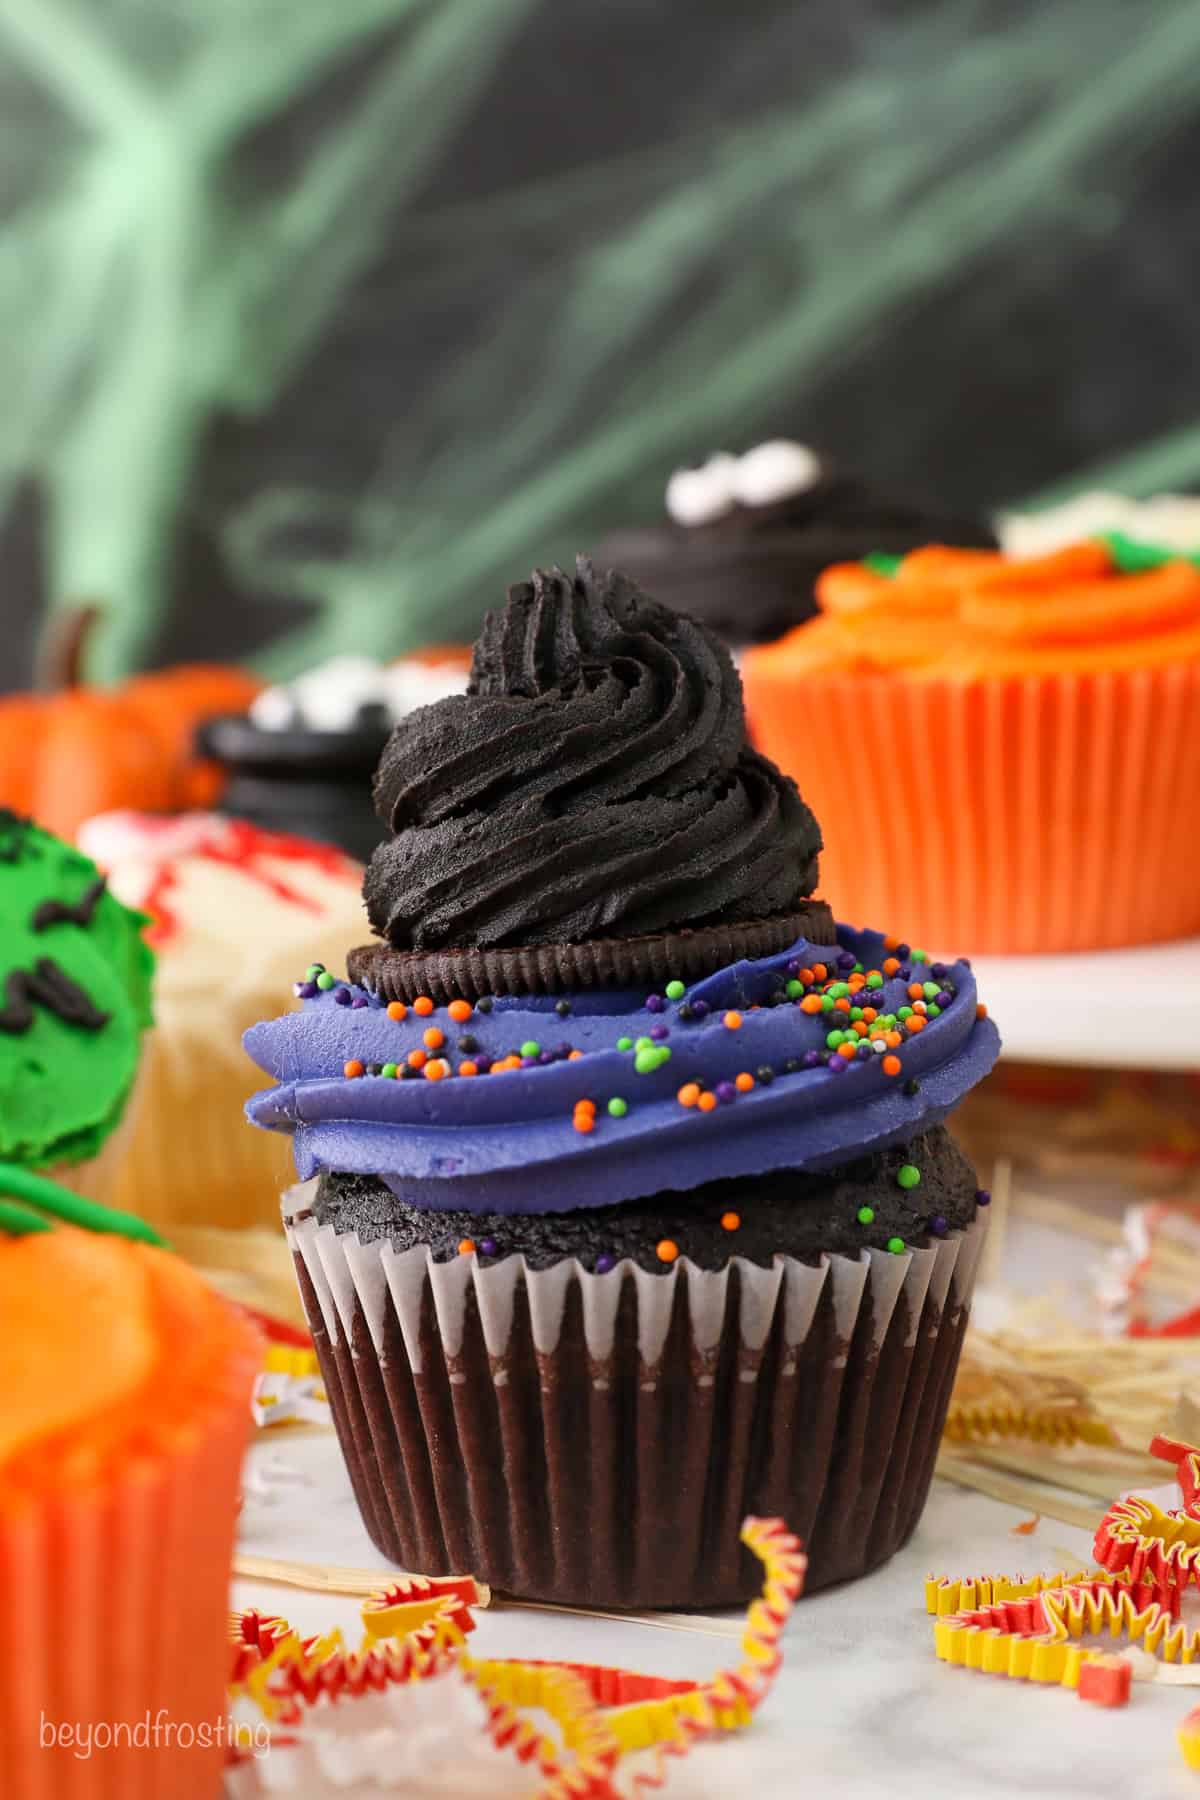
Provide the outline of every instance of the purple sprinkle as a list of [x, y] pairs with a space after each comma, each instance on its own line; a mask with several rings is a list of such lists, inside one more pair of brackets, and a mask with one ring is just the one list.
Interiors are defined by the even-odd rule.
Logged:
[[835, 1052], [831, 1054], [826, 1065], [830, 1073], [839, 1075], [844, 1073], [848, 1066], [847, 1061]]
[[945, 1236], [948, 1230], [948, 1223], [945, 1217], [938, 1215], [930, 1219], [930, 1228], [933, 1233], [938, 1236]]
[[353, 996], [351, 1003], [352, 1009], [364, 1009], [368, 1007], [369, 1003], [367, 997], [363, 995]]
[[545, 1049], [540, 1052], [536, 1060], [541, 1065], [551, 1065], [556, 1059], [555, 1053], [549, 1049]]
[[495, 1256], [497, 1249], [496, 1241], [490, 1237], [485, 1237], [479, 1241], [478, 1248], [480, 1254], [489, 1257]]
[[940, 981], [948, 974], [948, 966], [940, 962], [936, 962], [930, 965], [930, 975], [932, 979]]
[[836, 959], [838, 969], [843, 972], [853, 971], [857, 959], [852, 952], [841, 951]]
[[563, 1041], [556, 1047], [555, 1054], [556, 1058], [563, 1061], [569, 1057], [574, 1046], [567, 1041]]
[[474, 1059], [479, 1073], [487, 1073], [491, 1068], [493, 1059], [485, 1054], [478, 1056]]
[[820, 1052], [814, 1049], [807, 1050], [801, 1059], [805, 1068], [814, 1068], [820, 1065], [823, 1060]]
[[595, 1272], [601, 1275], [610, 1271], [615, 1267], [615, 1258], [606, 1252], [597, 1257], [595, 1264]]
[[975, 1201], [978, 1206], [985, 1206], [991, 1203], [991, 1196], [990, 1191], [982, 1189], [977, 1189], [975, 1193]]
[[707, 1002], [702, 999], [694, 999], [691, 1004], [694, 1016], [698, 1019], [702, 1019], [707, 1016], [710, 1009]]
[[726, 1103], [734, 1101], [738, 1095], [735, 1085], [727, 1080], [717, 1082], [714, 1091], [719, 1101]]
[[648, 1035], [654, 1040], [660, 1041], [669, 1037], [669, 1027], [662, 1022], [651, 1027]]
[[530, 1055], [521, 1057], [521, 1067], [528, 1068], [538, 1066], [539, 1062], [539, 1056]]
[[658, 994], [650, 994], [645, 1001], [645, 1009], [653, 1013], [662, 1013], [665, 1009], [666, 1003], [664, 997]]
[[333, 996], [335, 1003], [344, 1006], [348, 1006], [352, 1004], [352, 997], [348, 988], [344, 986], [339, 986], [334, 989]]
[[295, 984], [295, 992], [297, 996], [306, 999], [315, 998], [319, 991], [315, 982], [306, 980]]
[[943, 1009], [950, 1005], [953, 997], [949, 992], [943, 990], [937, 995], [936, 1004]]
[[898, 970], [898, 978], [903, 981], [908, 982], [911, 978], [911, 966], [905, 965]]
[[799, 959], [793, 958], [786, 963], [786, 971], [789, 977], [795, 978], [798, 977], [801, 966]]

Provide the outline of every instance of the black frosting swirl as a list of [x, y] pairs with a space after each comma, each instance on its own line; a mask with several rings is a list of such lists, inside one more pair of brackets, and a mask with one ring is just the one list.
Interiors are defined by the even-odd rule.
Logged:
[[475, 653], [469, 690], [411, 714], [394, 729], [374, 781], [376, 809], [394, 836], [376, 851], [366, 872], [364, 895], [373, 928], [399, 949], [575, 942], [764, 917], [789, 909], [815, 887], [820, 830], [790, 779], [747, 745], [740, 682], [727, 650], [708, 628], [649, 599], [621, 574], [597, 572], [581, 557], [574, 578], [555, 568], [511, 589], [505, 611], [487, 616]]

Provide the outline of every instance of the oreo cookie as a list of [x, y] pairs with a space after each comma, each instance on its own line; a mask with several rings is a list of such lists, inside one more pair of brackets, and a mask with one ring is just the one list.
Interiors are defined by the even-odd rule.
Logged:
[[775, 956], [802, 938], [816, 945], [836, 945], [834, 917], [825, 901], [813, 900], [794, 910], [759, 920], [685, 929], [631, 938], [509, 946], [448, 948], [425, 951], [399, 950], [383, 942], [358, 947], [350, 952], [347, 969], [352, 981], [390, 1000], [409, 1002], [423, 994], [440, 1004], [459, 998], [473, 1001], [487, 995], [533, 995], [603, 988], [655, 990], [674, 978], [690, 983], [738, 961]]

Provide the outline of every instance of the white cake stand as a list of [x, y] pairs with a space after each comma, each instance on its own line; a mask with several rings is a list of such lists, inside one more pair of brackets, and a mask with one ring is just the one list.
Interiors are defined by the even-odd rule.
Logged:
[[980, 996], [1001, 1031], [1005, 1058], [1078, 1066], [1200, 1071], [1200, 938], [1140, 948], [1046, 956], [972, 956]]

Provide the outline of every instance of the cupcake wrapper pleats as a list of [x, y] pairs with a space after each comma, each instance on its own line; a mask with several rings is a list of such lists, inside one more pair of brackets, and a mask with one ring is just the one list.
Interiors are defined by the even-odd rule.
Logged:
[[514, 1255], [484, 1268], [473, 1254], [438, 1264], [423, 1246], [398, 1253], [385, 1241], [365, 1245], [308, 1215], [313, 1183], [284, 1196], [288, 1235], [350, 1478], [372, 1541], [400, 1566], [430, 1574], [466, 1570], [506, 1592], [558, 1602], [636, 1607], [738, 1604], [756, 1590], [756, 1566], [738, 1544], [739, 1521], [749, 1513], [783, 1517], [809, 1550], [808, 1590], [864, 1572], [889, 1557], [913, 1530], [927, 1493], [966, 1321], [987, 1214], [965, 1231], [899, 1255], [872, 1250], [809, 1265], [780, 1255], [768, 1269], [735, 1257], [722, 1272], [702, 1271], [683, 1256], [666, 1275], [652, 1275], [628, 1261], [599, 1276], [570, 1259], [537, 1271]]

